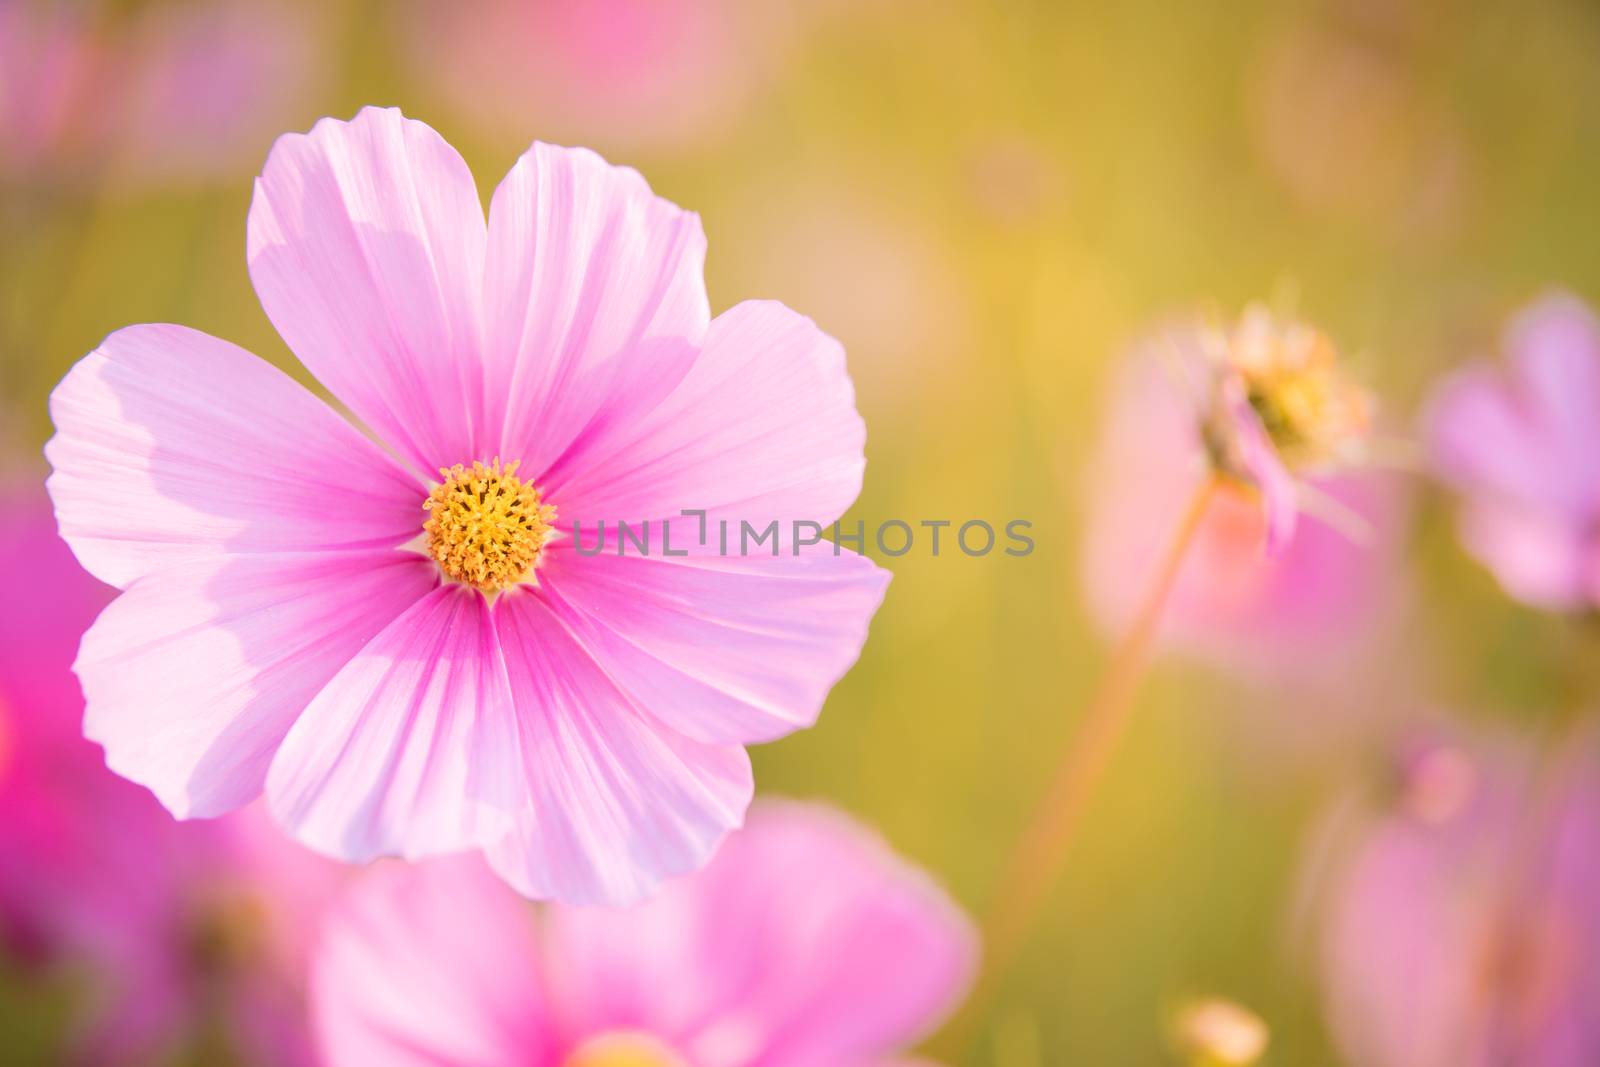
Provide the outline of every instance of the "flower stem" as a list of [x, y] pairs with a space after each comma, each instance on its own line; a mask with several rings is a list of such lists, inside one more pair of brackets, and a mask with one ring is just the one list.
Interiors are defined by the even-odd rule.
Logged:
[[1196, 489], [1177, 526], [1131, 626], [1118, 645], [1107, 670], [1028, 825], [1003, 864], [997, 891], [985, 921], [985, 973], [950, 1030], [962, 1035], [981, 1018], [996, 983], [1009, 968], [1058, 877], [1084, 809], [1128, 726], [1149, 648], [1179, 573], [1221, 481], [1213, 474]]

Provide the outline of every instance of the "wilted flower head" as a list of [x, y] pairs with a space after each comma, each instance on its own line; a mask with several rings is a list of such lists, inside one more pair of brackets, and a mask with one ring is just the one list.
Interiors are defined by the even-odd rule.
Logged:
[[1579, 612], [1600, 607], [1600, 326], [1589, 307], [1570, 294], [1554, 293], [1532, 304], [1513, 320], [1506, 334], [1507, 366], [1475, 364], [1444, 380], [1433, 393], [1427, 420], [1433, 462], [1439, 474], [1463, 496], [1459, 528], [1465, 547], [1492, 571], [1509, 594], [1536, 607]]
[[[267, 313], [291, 348], [392, 454], [277, 369], [230, 344], [180, 326], [135, 326], [113, 334], [69, 372], [52, 396], [51, 489], [62, 534], [87, 570], [124, 591], [86, 634], [76, 668], [87, 698], [85, 729], [117, 771], [147, 786], [179, 817], [220, 815], [266, 793], [274, 818], [303, 844], [348, 861], [478, 850], [524, 894], [580, 902], [635, 900], [665, 877], [698, 868], [747, 807], [753, 786], [745, 746], [808, 726], [861, 647], [888, 575], [858, 554], [790, 537], [796, 519], [832, 524], [861, 488], [864, 432], [840, 345], [779, 303], [747, 302], [711, 319], [703, 279], [705, 240], [698, 218], [653, 195], [638, 172], [610, 166], [590, 151], [534, 144], [495, 192], [487, 220], [465, 161], [429, 127], [388, 109], [279, 139], [256, 186], [247, 239], [250, 274]], [[785, 530], [767, 554], [722, 553], [721, 523]], [[627, 547], [615, 525], [626, 519], [653, 549]]]
[[1199, 373], [1201, 433], [1211, 465], [1218, 474], [1253, 487], [1261, 496], [1267, 520], [1267, 549], [1281, 549], [1293, 534], [1297, 514], [1307, 505], [1296, 486], [1297, 476], [1327, 474], [1362, 460], [1375, 406], [1370, 394], [1349, 380], [1339, 362], [1337, 351], [1326, 335], [1304, 323], [1278, 315], [1262, 305], [1252, 305], [1232, 329], [1202, 325], [1199, 333], [1204, 360], [1193, 372], [1180, 366], [1175, 373]]
[[340, 869], [282, 840], [254, 811], [209, 824], [176, 824], [146, 791], [107, 771], [99, 751], [79, 733], [83, 702], [69, 668], [81, 633], [113, 593], [82, 572], [56, 534], [45, 500], [33, 494], [0, 494], [0, 585], [30, 610], [0, 612], [0, 949], [27, 967], [81, 975], [87, 1002], [74, 1020], [71, 1061], [89, 1064], [142, 1064], [191, 1042], [219, 1022], [245, 1064], [298, 1065], [312, 1062], [305, 1029], [302, 977], [306, 963], [305, 931]]
[[977, 947], [972, 928], [940, 890], [870, 833], [829, 808], [767, 801], [752, 808], [748, 827], [730, 837], [709, 866], [627, 911], [550, 906], [536, 925], [528, 908], [473, 862], [441, 861], [419, 867], [376, 869], [359, 881], [328, 921], [313, 971], [316, 1026], [328, 1067], [428, 1064], [504, 1067], [809, 1067], [882, 1063], [930, 1029], [955, 1004], [972, 975]]
[[1320, 939], [1329, 1018], [1348, 1058], [1367, 1067], [1485, 1067], [1513, 1063], [1527, 1067], [1580, 1067], [1600, 1061], [1600, 1029], [1593, 1009], [1600, 995], [1600, 856], [1600, 764], [1587, 736], [1573, 750], [1541, 759], [1512, 743], [1435, 741], [1412, 749], [1401, 763], [1398, 787], [1377, 810], [1332, 824], [1335, 859], [1317, 871], [1328, 904]]
[[[1312, 666], [1348, 663], [1354, 654], [1381, 638], [1404, 594], [1396, 564], [1407, 510], [1403, 487], [1394, 475], [1343, 463], [1360, 448], [1359, 437], [1340, 431], [1356, 418], [1344, 405], [1364, 406], [1356, 399], [1332, 400], [1346, 390], [1318, 335], [1302, 328], [1285, 335], [1270, 331], [1264, 319], [1248, 319], [1234, 337], [1188, 320], [1144, 340], [1119, 370], [1109, 398], [1107, 424], [1090, 469], [1083, 576], [1097, 620], [1114, 632], [1124, 631], [1186, 505], [1201, 484], [1221, 469], [1225, 485], [1210, 500], [1163, 612], [1162, 637], [1173, 646], [1254, 676], [1301, 675]], [[1333, 511], [1361, 527], [1357, 535], [1322, 521], [1300, 522], [1273, 552], [1266, 551], [1271, 527], [1255, 479], [1240, 452], [1252, 456], [1270, 485], [1280, 480], [1290, 508], [1307, 496], [1320, 514]]]

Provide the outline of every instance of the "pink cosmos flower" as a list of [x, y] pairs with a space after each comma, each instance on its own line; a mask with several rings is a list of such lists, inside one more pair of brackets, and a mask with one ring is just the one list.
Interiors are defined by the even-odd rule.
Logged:
[[[1112, 387], [1109, 420], [1091, 468], [1089, 514], [1082, 575], [1097, 620], [1111, 632], [1124, 632], [1185, 505], [1217, 462], [1208, 452], [1232, 438], [1210, 427], [1231, 422], [1272, 490], [1264, 493], [1235, 476], [1213, 497], [1164, 611], [1161, 638], [1171, 646], [1253, 676], [1301, 675], [1309, 669], [1342, 663], [1382, 634], [1400, 601], [1396, 569], [1406, 508], [1397, 480], [1370, 470], [1313, 470], [1297, 485], [1248, 399], [1251, 388], [1236, 376], [1215, 387], [1232, 393], [1233, 405], [1211, 417], [1195, 398], [1212, 368], [1196, 330], [1181, 328], [1156, 335], [1130, 358]], [[1293, 517], [1306, 493], [1363, 526], [1359, 533]], [[1277, 507], [1289, 509], [1281, 544], [1268, 551]], [[1277, 498], [1264, 508], [1263, 496]]]
[[1406, 759], [1397, 796], [1361, 821], [1337, 823], [1333, 840], [1347, 843], [1336, 851], [1321, 944], [1330, 1020], [1349, 1061], [1369, 1067], [1582, 1067], [1600, 1061], [1600, 1022], [1593, 1009], [1600, 995], [1600, 920], [1594, 906], [1600, 891], [1600, 769], [1589, 737], [1573, 751], [1541, 767], [1519, 746], [1492, 742], [1462, 744], [1435, 742], [1419, 747]]
[[[394, 455], [275, 368], [227, 343], [179, 326], [136, 326], [115, 333], [70, 372], [52, 396], [51, 489], [63, 535], [88, 570], [124, 591], [87, 634], [76, 667], [87, 698], [85, 728], [117, 771], [148, 786], [179, 817], [220, 815], [265, 794], [278, 824], [313, 849], [352, 861], [484, 849], [493, 868], [526, 895], [582, 902], [637, 899], [663, 877], [697, 868], [741, 817], [753, 790], [744, 744], [772, 739], [813, 723], [829, 687], [857, 657], [888, 576], [861, 556], [788, 536], [794, 519], [831, 524], [859, 493], [864, 433], [839, 345], [778, 303], [746, 302], [711, 320], [701, 273], [706, 242], [697, 217], [653, 196], [640, 176], [587, 152], [535, 143], [496, 190], [486, 222], [468, 167], [432, 129], [393, 110], [370, 110], [279, 139], [257, 184], [247, 233], [250, 273], [269, 318], [311, 371]], [[720, 553], [718, 526], [779, 522], [781, 537], [744, 555]], [[619, 521], [649, 522], [650, 556], [616, 536]]]
[[1491, 570], [1508, 593], [1533, 606], [1554, 610], [1590, 610], [1600, 604], [1600, 325], [1587, 305], [1569, 294], [1554, 293], [1529, 306], [1512, 323], [1505, 338], [1510, 364], [1503, 369], [1477, 363], [1448, 378], [1435, 389], [1427, 419], [1432, 456], [1438, 473], [1464, 497], [1459, 529], [1464, 546]]
[[966, 919], [927, 878], [894, 856], [879, 839], [830, 808], [766, 801], [753, 809], [747, 829], [730, 837], [711, 865], [629, 911], [551, 907], [535, 923], [525, 906], [474, 863], [447, 861], [416, 868], [389, 867], [372, 871], [331, 914], [313, 968], [314, 1023], [329, 1067], [381, 1064], [391, 1067], [809, 1067], [881, 1063], [926, 1031], [956, 1003], [973, 972], [977, 941]]
[[301, 982], [307, 959], [306, 926], [332, 890], [339, 868], [287, 843], [252, 812], [209, 824], [175, 824], [146, 791], [108, 772], [97, 749], [78, 732], [83, 702], [69, 668], [78, 638], [113, 592], [84, 574], [57, 536], [43, 498], [9, 492], [0, 497], [0, 584], [30, 610], [0, 612], [0, 868], [0, 947], [33, 969], [85, 972], [88, 997], [69, 1051], [72, 1063], [140, 1064], [195, 1038], [219, 1015], [247, 1064], [310, 1064]]

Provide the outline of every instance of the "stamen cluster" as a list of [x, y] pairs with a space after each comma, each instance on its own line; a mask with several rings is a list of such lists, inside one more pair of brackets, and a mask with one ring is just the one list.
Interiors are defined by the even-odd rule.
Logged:
[[1301, 322], [1281, 320], [1260, 306], [1250, 309], [1224, 341], [1222, 351], [1227, 369], [1242, 378], [1246, 397], [1282, 462], [1291, 469], [1323, 467], [1351, 461], [1370, 430], [1374, 405], [1370, 394], [1349, 380], [1340, 367], [1337, 349], [1327, 335]]
[[461, 464], [439, 470], [444, 481], [432, 490], [422, 507], [431, 515], [424, 524], [428, 552], [448, 577], [487, 592], [500, 591], [523, 581], [534, 568], [554, 528], [556, 508], [542, 502], [538, 489], [516, 476], [517, 460], [503, 466], [497, 456], [488, 466], [475, 460], [470, 469]]

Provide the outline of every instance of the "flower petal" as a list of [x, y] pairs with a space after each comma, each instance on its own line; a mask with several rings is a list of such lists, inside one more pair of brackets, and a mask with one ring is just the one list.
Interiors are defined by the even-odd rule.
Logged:
[[265, 554], [200, 562], [142, 578], [112, 603], [87, 632], [75, 667], [86, 697], [85, 734], [105, 747], [107, 763], [120, 774], [150, 788], [177, 817], [213, 816], [242, 806], [260, 793], [269, 762], [296, 716], [349, 658], [437, 581], [431, 563], [411, 553], [382, 551], [287, 555]]
[[559, 909], [548, 926], [550, 968], [562, 978], [555, 994], [583, 1031], [633, 1024], [664, 1036], [696, 1063], [759, 1063], [766, 1067], [872, 1062], [904, 1047], [932, 1028], [957, 1001], [973, 975], [977, 951], [975, 931], [946, 895], [871, 833], [841, 814], [819, 805], [763, 801], [752, 807], [746, 829], [731, 835], [709, 867], [695, 877], [671, 883], [652, 899], [630, 910]]
[[824, 542], [797, 555], [669, 558], [606, 553], [581, 559], [568, 547], [552, 553], [540, 574], [554, 608], [612, 679], [666, 725], [687, 736], [707, 743], [752, 743], [771, 740], [814, 723], [829, 690], [857, 659], [890, 576], [864, 557]]
[[1528, 402], [1535, 410], [1527, 413], [1537, 420], [1539, 431], [1551, 440], [1551, 454], [1559, 454], [1570, 478], [1593, 491], [1600, 482], [1600, 423], [1594, 416], [1600, 405], [1600, 324], [1585, 303], [1568, 293], [1550, 294], [1519, 314], [1509, 330], [1507, 346]]
[[521, 791], [515, 780], [517, 741], [498, 643], [484, 597], [463, 585], [447, 584], [421, 599], [356, 654], [311, 702], [285, 738], [267, 776], [268, 802], [278, 823], [309, 848], [349, 861], [364, 862], [381, 855], [402, 855], [409, 859], [460, 850], [503, 834]]
[[1294, 537], [1299, 511], [1296, 483], [1277, 454], [1259, 417], [1249, 405], [1241, 381], [1231, 377], [1222, 386], [1222, 403], [1235, 431], [1241, 465], [1260, 495], [1265, 522], [1264, 551], [1269, 558], [1280, 557]]
[[418, 483], [328, 407], [280, 371], [236, 346], [190, 329], [168, 325], [140, 325], [117, 331], [72, 368], [50, 397], [56, 433], [44, 451], [55, 470], [48, 483], [63, 536], [87, 571], [123, 588], [145, 574], [226, 554], [396, 545], [419, 534], [423, 493]]
[[1595, 488], [1572, 476], [1570, 460], [1551, 442], [1541, 414], [1527, 406], [1516, 389], [1497, 368], [1477, 363], [1456, 372], [1436, 386], [1427, 407], [1425, 420], [1431, 458], [1440, 475], [1459, 490], [1515, 507], [1533, 505], [1560, 515], [1584, 517], [1596, 496]]
[[249, 215], [247, 245], [250, 274], [265, 311], [286, 343], [313, 374], [383, 439], [397, 448], [426, 476], [443, 466], [482, 457], [493, 444], [482, 422], [481, 300], [486, 224], [472, 175], [457, 152], [426, 124], [404, 118], [397, 109], [364, 108], [351, 122], [323, 119], [307, 134], [287, 134], [276, 141], [257, 184]]
[[644, 179], [633, 169], [611, 166], [592, 151], [534, 143], [500, 184], [491, 200], [486, 275], [486, 404], [490, 423], [501, 428], [498, 452], [547, 484], [572, 456], [660, 400], [685, 373], [711, 318], [703, 278], [705, 239], [699, 218], [652, 194]]
[[1600, 554], [1589, 531], [1561, 515], [1535, 507], [1508, 507], [1492, 501], [1467, 500], [1462, 506], [1457, 523], [1463, 545], [1490, 568], [1506, 593], [1526, 603], [1550, 611], [1581, 610], [1594, 602], [1600, 590], [1596, 572]]
[[856, 407], [842, 347], [810, 320], [775, 302], [749, 301], [716, 317], [690, 373], [663, 402], [635, 423], [601, 461], [546, 483], [564, 523], [672, 518], [683, 509], [706, 509], [709, 519], [779, 520], [784, 529], [796, 518], [830, 524], [857, 498], [863, 477], [865, 429]]
[[545, 998], [532, 917], [526, 906], [474, 859], [453, 859], [411, 867], [384, 864], [361, 877], [328, 914], [311, 968], [311, 1003], [319, 1043], [329, 1067], [439, 1067], [515, 1067], [553, 1062], [555, 1038], [542, 1006]]
[[521, 735], [520, 749], [528, 798], [514, 832], [487, 851], [492, 867], [525, 895], [571, 903], [626, 903], [643, 897], [665, 878], [703, 865], [723, 836], [740, 822], [753, 790], [750, 764], [742, 747], [705, 745], [689, 740], [647, 718], [577, 642], [537, 592], [521, 589], [502, 596], [494, 608]]

